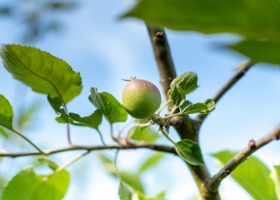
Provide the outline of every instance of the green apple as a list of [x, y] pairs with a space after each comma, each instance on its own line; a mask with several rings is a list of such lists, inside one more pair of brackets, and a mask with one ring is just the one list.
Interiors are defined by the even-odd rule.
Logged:
[[126, 87], [124, 88], [122, 96], [122, 101], [123, 105], [129, 114], [133, 117], [138, 119], [142, 119], [147, 118], [153, 115], [159, 107], [161, 103], [161, 96], [159, 91], [157, 87], [152, 83], [148, 81], [144, 80], [136, 79], [132, 79]]

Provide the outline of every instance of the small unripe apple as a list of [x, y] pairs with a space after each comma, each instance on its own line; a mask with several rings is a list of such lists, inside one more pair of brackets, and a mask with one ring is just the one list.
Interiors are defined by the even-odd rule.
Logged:
[[152, 83], [148, 81], [144, 80], [136, 79], [132, 79], [126, 87], [124, 88], [122, 96], [122, 101], [123, 105], [129, 114], [133, 117], [139, 119], [143, 119], [152, 116], [159, 107], [161, 103], [161, 98], [160, 93], [157, 87]]

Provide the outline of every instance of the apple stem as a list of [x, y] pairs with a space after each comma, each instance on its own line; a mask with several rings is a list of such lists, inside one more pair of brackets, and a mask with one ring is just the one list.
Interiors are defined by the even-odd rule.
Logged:
[[168, 104], [172, 102], [170, 99], [160, 108], [159, 109], [157, 112], [158, 116]]

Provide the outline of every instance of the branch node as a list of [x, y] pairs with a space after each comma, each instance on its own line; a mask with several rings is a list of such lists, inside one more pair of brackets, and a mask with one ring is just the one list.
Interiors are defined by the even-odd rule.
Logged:
[[159, 30], [156, 34], [156, 39], [162, 39], [164, 37], [164, 33], [160, 31]]
[[248, 145], [248, 147], [252, 149], [255, 148], [256, 148], [256, 143], [254, 139], [250, 139]]
[[226, 170], [225, 173], [226, 175], [230, 175], [231, 173], [231, 171], [230, 170]]

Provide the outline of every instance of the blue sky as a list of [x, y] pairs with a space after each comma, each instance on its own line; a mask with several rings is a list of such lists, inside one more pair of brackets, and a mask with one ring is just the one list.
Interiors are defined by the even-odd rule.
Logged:
[[[34, 45], [68, 62], [75, 71], [79, 71], [83, 79], [83, 90], [80, 96], [69, 103], [69, 110], [85, 115], [90, 114], [94, 109], [87, 100], [90, 87], [97, 87], [99, 91], [106, 91], [111, 93], [120, 100], [122, 90], [126, 83], [120, 79], [135, 76], [139, 78], [149, 80], [160, 87], [156, 65], [147, 32], [143, 22], [136, 19], [117, 20], [118, 16], [132, 6], [135, 2], [130, 0], [116, 1], [111, 0], [97, 1], [84, 0], [80, 4], [80, 8], [68, 15], [64, 14], [61, 19], [65, 24], [63, 31], [57, 34], [49, 34]], [[278, 89], [280, 84], [280, 68], [259, 64], [248, 72], [245, 77], [230, 90], [217, 105], [216, 109], [203, 125], [200, 139], [204, 155], [212, 173], [216, 172], [215, 161], [208, 154], [226, 149], [240, 150], [245, 147], [251, 138], [257, 139], [269, 132], [279, 123], [280, 116], [279, 107], [280, 93]], [[212, 97], [227, 80], [234, 75], [236, 66], [247, 58], [222, 48], [217, 48], [217, 44], [228, 43], [238, 40], [238, 36], [222, 35], [213, 35], [209, 36], [191, 32], [181, 32], [166, 30], [178, 75], [188, 71], [193, 71], [197, 73], [200, 87], [188, 97], [191, 101], [196, 102]], [[44, 104], [35, 129], [30, 130], [27, 134], [44, 148], [54, 148], [67, 145], [64, 126], [56, 124], [53, 119], [55, 115], [48, 105], [45, 96], [32, 93], [28, 88], [13, 80], [9, 74], [1, 66], [0, 71], [0, 93], [4, 94], [15, 107], [20, 105], [38, 100]], [[73, 179], [69, 190], [65, 199], [99, 199], [108, 200], [117, 199], [117, 183], [106, 174], [96, 159], [96, 152], [70, 167], [69, 168]], [[155, 190], [168, 189], [168, 196], [170, 200], [182, 200], [189, 199], [197, 193], [194, 183], [182, 160], [168, 155], [164, 162], [159, 165], [156, 172], [144, 176], [152, 195]], [[0, 44], [17, 43], [22, 28], [11, 19], [3, 18], [0, 21]], [[121, 152], [119, 164], [122, 168], [133, 170], [146, 155], [152, 152], [139, 150], [140, 151]], [[271, 166], [280, 164], [279, 149], [279, 143], [274, 142], [254, 154]], [[74, 142], [80, 144], [100, 143], [97, 134], [86, 128], [72, 128]], [[250, 199], [230, 180], [226, 180], [222, 186], [224, 199]], [[57, 155], [51, 157], [59, 163], [63, 163], [74, 157], [78, 152]], [[16, 165], [24, 163], [23, 159], [9, 160], [9, 164]], [[108, 140], [108, 127], [105, 122], [101, 130]], [[24, 102], [18, 102], [18, 92], [24, 95]], [[3, 164], [1, 171], [3, 173], [9, 168]], [[171, 131], [170, 136], [176, 140], [177, 136]], [[117, 124], [114, 130], [119, 130], [122, 126]], [[17, 170], [16, 166], [9, 176]], [[167, 143], [163, 138], [162, 142]], [[158, 182], [163, 183], [158, 186]]]

